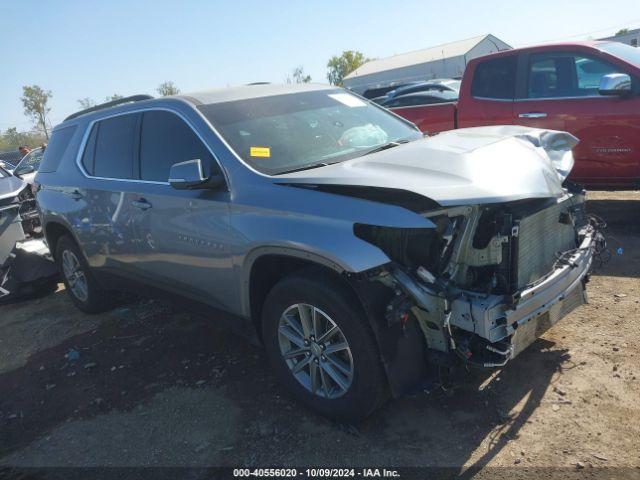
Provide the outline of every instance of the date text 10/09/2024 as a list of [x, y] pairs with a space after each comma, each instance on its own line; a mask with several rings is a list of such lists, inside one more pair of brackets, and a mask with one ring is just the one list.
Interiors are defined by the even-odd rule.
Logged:
[[353, 477], [372, 478], [400, 478], [399, 471], [390, 469], [368, 468], [355, 469], [349, 468], [308, 468], [303, 470], [299, 470], [294, 468], [269, 468], [259, 469], [233, 469], [233, 476], [238, 478], [247, 477], [276, 477], [280, 478], [284, 477], [329, 478]]

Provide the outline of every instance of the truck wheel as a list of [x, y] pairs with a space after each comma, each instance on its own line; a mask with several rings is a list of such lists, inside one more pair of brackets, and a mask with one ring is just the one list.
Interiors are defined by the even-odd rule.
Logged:
[[263, 336], [267, 356], [278, 378], [295, 398], [309, 406], [323, 415], [342, 421], [357, 422], [368, 416], [385, 401], [388, 395], [386, 378], [373, 334], [366, 321], [356, 298], [331, 277], [315, 269], [309, 269], [284, 278], [268, 294], [263, 310]]
[[109, 293], [101, 289], [92, 274], [89, 267], [76, 243], [69, 236], [63, 236], [57, 241], [55, 259], [62, 277], [67, 293], [77, 308], [86, 313], [99, 313], [108, 310], [113, 306], [110, 297]]

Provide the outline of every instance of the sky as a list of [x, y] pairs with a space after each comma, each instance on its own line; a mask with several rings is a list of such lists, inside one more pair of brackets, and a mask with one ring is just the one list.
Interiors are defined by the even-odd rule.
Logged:
[[640, 27], [640, 11], [637, 0], [618, 0], [609, 5], [601, 0], [459, 1], [404, 0], [400, 2], [333, 0], [207, 0], [163, 0], [147, 1], [125, 0], [0, 0], [0, 132], [12, 127], [28, 131], [33, 125], [24, 114], [21, 102], [22, 86], [36, 84], [52, 92], [50, 119], [54, 126], [71, 113], [80, 109], [77, 100], [88, 96], [101, 103], [109, 95], [156, 94], [155, 90], [161, 82], [171, 80], [184, 92], [195, 91], [259, 81], [283, 82], [296, 66], [302, 66], [314, 81], [326, 83], [326, 65], [329, 58], [346, 50], [359, 50], [369, 57], [382, 57], [490, 33], [515, 47], [553, 41], [586, 39], [611, 35], [621, 28]]

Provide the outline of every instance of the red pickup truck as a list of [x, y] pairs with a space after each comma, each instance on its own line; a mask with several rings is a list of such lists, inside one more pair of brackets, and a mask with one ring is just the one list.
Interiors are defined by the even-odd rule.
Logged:
[[512, 124], [566, 131], [577, 137], [581, 143], [574, 149], [575, 165], [570, 178], [589, 187], [612, 187], [635, 188], [640, 187], [640, 49], [615, 42], [582, 42], [547, 45], [517, 49], [497, 53], [471, 60], [465, 69], [458, 101], [450, 103], [396, 108], [394, 112], [413, 122], [423, 131], [432, 134], [451, 129], [476, 126]]

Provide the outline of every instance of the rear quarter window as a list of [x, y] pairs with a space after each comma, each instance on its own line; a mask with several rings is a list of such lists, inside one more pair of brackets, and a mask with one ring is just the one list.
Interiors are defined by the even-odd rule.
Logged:
[[98, 125], [94, 125], [87, 140], [81, 161], [84, 168], [86, 172], [90, 175], [94, 175], [94, 167], [95, 149]]
[[484, 61], [478, 64], [474, 72], [471, 89], [471, 93], [473, 97], [503, 100], [513, 100], [515, 93], [516, 65], [516, 55], [508, 56]]
[[70, 126], [68, 127], [56, 129], [52, 134], [40, 165], [39, 172], [44, 173], [52, 173], [57, 170], [70, 144], [70, 141], [78, 126]]

